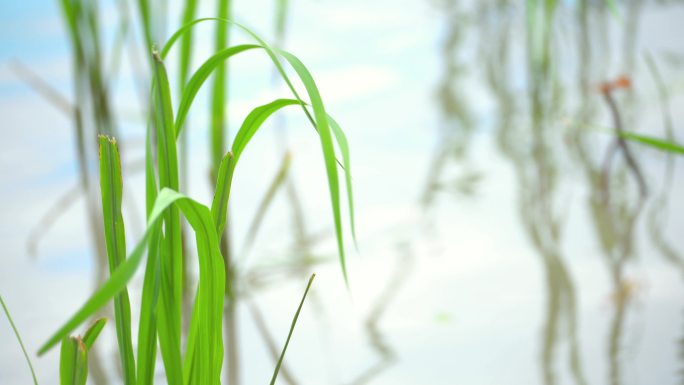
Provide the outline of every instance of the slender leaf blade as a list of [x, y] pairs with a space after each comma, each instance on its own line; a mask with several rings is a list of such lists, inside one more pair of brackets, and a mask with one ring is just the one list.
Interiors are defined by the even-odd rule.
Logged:
[[285, 344], [277, 362], [270, 384], [271, 385], [275, 385], [276, 380], [280, 369], [287, 349], [299, 316], [305, 300], [308, 293], [315, 277], [315, 274], [312, 274], [307, 284], [306, 288], [299, 305], [296, 311], [291, 324]]
[[[100, 155], [100, 182], [106, 246], [110, 273], [114, 271], [125, 259], [126, 249], [123, 217], [121, 212], [123, 187], [121, 171], [121, 163], [116, 140], [102, 135], [99, 137]], [[117, 337], [124, 381], [128, 385], [136, 384], [135, 371], [135, 364], [132, 344], [130, 303], [127, 290], [125, 288], [114, 298], [114, 312]]]

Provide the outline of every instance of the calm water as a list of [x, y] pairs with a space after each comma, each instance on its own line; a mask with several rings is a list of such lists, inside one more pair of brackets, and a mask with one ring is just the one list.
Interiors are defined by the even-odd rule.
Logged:
[[[636, 166], [628, 165], [624, 148], [613, 143], [614, 120], [599, 84], [626, 75], [632, 87], [611, 92], [624, 129], [664, 137], [672, 134], [681, 144], [684, 94], [684, 2], [627, 1], [613, 14], [599, 1], [566, 1], [557, 8], [551, 33], [544, 33], [545, 21], [527, 25], [523, 1], [402, 1], [324, 1], [291, 1], [284, 45], [311, 67], [330, 111], [347, 131], [352, 149], [360, 251], [349, 256], [351, 294], [345, 290], [335, 253], [323, 169], [315, 135], [294, 109], [259, 134], [241, 162], [234, 187], [233, 230], [244, 296], [238, 307], [242, 384], [268, 383], [274, 363], [262, 333], [265, 326], [278, 347], [283, 341], [309, 272], [319, 274], [287, 355], [287, 384], [681, 384], [684, 380], [684, 247], [683, 174], [675, 159], [630, 143], [627, 153], [636, 158]], [[4, 249], [0, 289], [31, 352], [89, 296], [95, 275], [83, 198], [72, 203], [39, 242], [35, 258], [25, 248], [32, 230], [57, 199], [77, 184], [70, 120], [19, 80], [8, 61], [16, 57], [66, 95], [70, 95], [69, 53], [55, 3], [33, 2], [2, 5], [0, 60], [0, 107], [5, 135], [0, 143], [0, 235]], [[125, 156], [128, 237], [137, 239], [141, 234], [144, 179], [135, 166], [143, 157], [143, 124], [133, 68], [124, 58], [120, 81], [113, 85]], [[273, 86], [273, 71], [266, 59], [253, 53], [231, 64], [231, 127], [235, 127], [252, 107], [287, 93], [281, 85]], [[245, 232], [286, 146], [294, 153], [292, 176], [306, 219], [297, 239], [289, 196], [281, 191], [251, 250], [244, 247]], [[190, 176], [187, 193], [209, 203], [206, 94], [192, 116]], [[25, 384], [31, 380], [8, 324], [0, 321], [0, 383]], [[234, 4], [238, 18], [274, 40], [272, 2], [256, 1]], [[41, 384], [58, 384], [58, 352], [34, 360]], [[105, 367], [117, 384], [113, 331], [98, 342]], [[206, 25], [196, 39], [198, 58], [209, 54], [212, 28]], [[114, 5], [106, 3], [103, 19], [111, 42], [117, 22]], [[142, 281], [139, 276], [131, 286], [135, 310]], [[549, 38], [527, 42], [527, 29]], [[199, 15], [211, 15], [213, 4], [204, 4]]]

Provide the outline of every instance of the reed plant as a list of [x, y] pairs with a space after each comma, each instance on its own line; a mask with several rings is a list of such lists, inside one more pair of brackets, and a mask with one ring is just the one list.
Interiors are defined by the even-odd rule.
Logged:
[[[345, 283], [347, 279], [342, 221], [341, 184], [345, 183], [352, 234], [354, 226], [349, 150], [345, 134], [335, 120], [329, 116], [312, 75], [303, 63], [293, 54], [270, 46], [251, 30], [226, 18], [206, 18], [187, 22], [161, 48], [150, 53], [151, 83], [149, 95], [152, 116], [146, 130], [145, 191], [147, 225], [144, 233], [130, 253], [126, 253], [127, 233], [122, 214], [124, 181], [119, 145], [112, 126], [106, 120], [97, 126], [101, 209], [97, 211], [104, 240], [109, 276], [90, 297], [39, 349], [39, 356], [61, 343], [60, 384], [86, 384], [88, 354], [105, 321], [98, 318], [81, 338], [70, 335], [112, 301], [120, 367], [124, 384], [153, 384], [158, 351], [161, 356], [167, 383], [180, 385], [220, 383], [224, 354], [223, 324], [225, 301], [233, 298], [234, 277], [230, 273], [226, 251], [224, 247], [231, 188], [237, 164], [254, 136], [269, 117], [285, 107], [293, 106], [301, 108], [318, 136], [326, 172], [340, 264]], [[262, 50], [272, 61], [279, 75], [292, 93], [292, 98], [276, 100], [255, 108], [248, 114], [235, 134], [228, 152], [222, 147], [213, 172], [215, 190], [211, 205], [207, 206], [181, 193], [182, 168], [179, 156], [179, 143], [195, 98], [214, 74], [214, 95], [224, 82], [220, 75], [229, 59], [249, 50]], [[216, 51], [190, 75], [187, 62], [179, 71], [181, 96], [177, 106], [173, 106], [169, 79], [164, 61], [176, 43], [181, 42], [181, 52], [187, 50], [189, 36], [195, 26], [203, 22], [213, 22], [220, 26], [217, 33], [227, 33], [228, 28], [237, 28], [246, 33], [255, 43], [224, 47], [217, 42]], [[195, 286], [185, 278], [192, 254], [186, 250], [181, 230], [181, 217], [186, 220], [195, 239], [199, 274]], [[127, 285], [146, 258], [139, 320], [133, 320]], [[274, 371], [271, 384], [275, 382], [302, 306], [313, 280], [312, 274], [293, 320], [288, 336]], [[86, 3], [64, 1], [65, 13], [76, 25]], [[285, 68], [287, 63], [305, 88], [308, 102], [300, 96]], [[215, 96], [212, 106], [221, 115], [215, 123], [225, 119], [218, 106], [224, 107], [225, 96]], [[154, 37], [148, 19], [143, 28], [148, 46]], [[149, 3], [140, 0], [141, 15], [149, 19]], [[289, 166], [287, 158], [274, 183], [276, 187]], [[91, 151], [88, 140], [83, 140], [84, 151]], [[187, 335], [181, 331], [183, 323], [190, 325]], [[188, 299], [182, 295], [186, 289], [194, 294]], [[185, 316], [182, 308], [187, 305], [192, 311]], [[133, 328], [137, 328], [137, 342], [133, 337]], [[99, 66], [88, 71], [98, 74]], [[74, 42], [80, 41], [80, 34], [74, 37]], [[185, 16], [195, 14], [188, 9]], [[77, 60], [82, 59], [77, 49]]]

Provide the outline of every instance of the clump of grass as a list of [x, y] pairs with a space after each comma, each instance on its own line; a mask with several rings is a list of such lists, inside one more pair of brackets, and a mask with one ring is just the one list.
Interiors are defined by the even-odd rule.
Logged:
[[[289, 52], [272, 48], [249, 29], [226, 19], [198, 19], [182, 27], [161, 50], [152, 54], [153, 79], [151, 93], [154, 118], [147, 134], [146, 177], [147, 227], [142, 237], [130, 253], [126, 256], [125, 229], [121, 212], [123, 181], [118, 145], [114, 138], [103, 135], [99, 136], [100, 182], [104, 230], [110, 277], [40, 348], [39, 355], [44, 353], [61, 341], [64, 373], [70, 373], [74, 383], [84, 383], [87, 373], [87, 338], [67, 337], [70, 333], [112, 300], [124, 384], [152, 383], [158, 348], [161, 355], [168, 383], [181, 385], [192, 384], [219, 383], [223, 359], [223, 313], [225, 294], [232, 284], [221, 247], [234, 172], [241, 156], [264, 122], [272, 115], [287, 106], [300, 106], [319, 136], [327, 177], [341, 268], [346, 283], [347, 277], [341, 219], [340, 187], [338, 163], [343, 164], [352, 233], [354, 229], [349, 150], [345, 135], [335, 120], [328, 115], [313, 77], [301, 61]], [[256, 108], [249, 113], [236, 133], [230, 151], [224, 153], [216, 171], [216, 187], [210, 208], [180, 193], [179, 161], [177, 144], [194, 99], [209, 77], [231, 57], [251, 49], [264, 49], [293, 94], [294, 99], [279, 99]], [[175, 113], [171, 98], [169, 80], [163, 60], [178, 39], [190, 32], [197, 23], [208, 20], [242, 29], [255, 40], [255, 44], [245, 44], [220, 49], [203, 63], [189, 78], [183, 89], [179, 104]], [[196, 239], [199, 274], [189, 322], [189, 333], [184, 344], [181, 328], [183, 314], [184, 260], [190, 256], [184, 252], [181, 232], [181, 216], [187, 220]], [[127, 285], [146, 255], [147, 259], [142, 295], [136, 358], [133, 350], [131, 313]], [[272, 378], [274, 384], [304, 301], [313, 280], [312, 276], [298, 308]], [[290, 65], [305, 88], [310, 102], [305, 102], [296, 91], [280, 60]], [[335, 149], [336, 144], [343, 160], [339, 163]]]

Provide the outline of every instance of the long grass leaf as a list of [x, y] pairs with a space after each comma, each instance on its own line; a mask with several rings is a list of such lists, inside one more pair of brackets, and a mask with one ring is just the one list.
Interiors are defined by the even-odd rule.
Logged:
[[[164, 235], [161, 249], [160, 262], [161, 277], [160, 290], [159, 335], [160, 347], [166, 370], [169, 383], [174, 385], [182, 383], [182, 366], [180, 356], [181, 316], [182, 308], [183, 264], [181, 226], [179, 211], [177, 207], [171, 207], [164, 215]], [[157, 52], [153, 52], [155, 83], [154, 90], [155, 112], [158, 143], [159, 183], [160, 188], [179, 189], [178, 161], [170, 88], [166, 71], [163, 63]]]
[[315, 277], [315, 274], [312, 274], [307, 284], [306, 288], [296, 312], [293, 318], [288, 334], [287, 338], [282, 351], [278, 360], [271, 380], [270, 385], [274, 385], [275, 383], [280, 369], [287, 349], [293, 333], [296, 324], [305, 300], [311, 286]]
[[13, 321], [9, 311], [4, 301], [0, 295], [0, 305], [2, 305], [3, 310], [5, 314], [18, 341], [30, 370], [34, 384], [35, 385], [39, 385], [29, 356], [26, 350], [20, 335]]
[[[317, 129], [314, 119], [306, 107], [307, 104], [302, 100], [291, 81], [278, 57], [278, 52], [268, 44], [254, 32], [242, 24], [227, 19], [211, 17], [197, 19], [179, 28], [167, 41], [161, 51], [161, 57], [164, 58], [173, 47], [176, 41], [190, 31], [193, 27], [202, 22], [211, 21], [228, 24], [232, 25], [242, 30], [260, 44], [255, 47], [250, 48], [263, 48], [272, 61], [282, 79], [286, 84], [293, 95], [300, 103], [304, 112], [308, 119], [315, 129]], [[179, 126], [184, 122], [186, 112], [178, 115], [176, 120], [177, 126], [177, 130], [180, 130]], [[235, 52], [226, 56], [226, 59], [231, 56], [240, 52]], [[188, 109], [180, 107], [179, 105], [179, 111]], [[207, 74], [202, 81], [206, 80]], [[217, 61], [214, 66], [219, 65]], [[231, 47], [226, 49], [227, 50], [235, 47]], [[215, 56], [220, 54], [218, 52]]]
[[[244, 31], [259, 43], [271, 59], [286, 84], [300, 104], [304, 112], [319, 134], [328, 180], [337, 244], [341, 267], [345, 282], [348, 285], [341, 216], [339, 192], [339, 179], [335, 164], [337, 161], [334, 150], [333, 137], [328, 121], [328, 116], [325, 110], [322, 99], [314, 80], [309, 71], [297, 57], [286, 51], [274, 49], [250, 29], [238, 23], [222, 18], [202, 18], [194, 21], [190, 24], [182, 27], [168, 40], [161, 53], [168, 52], [176, 40], [196, 24], [205, 21], [213, 20], [221, 23], [232, 24]], [[293, 68], [304, 85], [310, 100], [314, 112], [315, 120], [306, 107], [306, 103], [300, 97], [286, 73], [277, 55], [284, 58]], [[182, 127], [184, 116], [179, 114], [176, 120], [176, 128]]]
[[331, 202], [339, 255], [341, 267], [345, 282], [348, 286], [348, 277], [346, 267], [346, 262], [342, 228], [339, 189], [339, 183], [334, 146], [330, 126], [328, 122], [328, 116], [325, 110], [322, 99], [314, 80], [309, 71], [297, 57], [283, 50], [278, 50], [281, 56], [286, 59], [298, 75], [306, 89], [313, 109], [324, 159], [328, 181]]
[[195, 317], [191, 320], [191, 329], [197, 324], [196, 354], [198, 355], [199, 375], [200, 383], [213, 384], [219, 383], [221, 367], [223, 356], [222, 322], [225, 287], [225, 270], [223, 258], [220, 252], [218, 236], [215, 232], [212, 217], [208, 208], [190, 201], [191, 200], [177, 200], [177, 205], [195, 231], [198, 256], [199, 260], [199, 290], [197, 295], [199, 318]]
[[[123, 188], [120, 157], [115, 139], [100, 135], [99, 140], [100, 164], [100, 181], [105, 237], [110, 273], [114, 271], [125, 259], [126, 249], [124, 224], [121, 210], [122, 204], [122, 194]], [[131, 331], [131, 323], [130, 302], [127, 290], [124, 288], [114, 300], [114, 311], [116, 330], [123, 375], [124, 383], [128, 385], [136, 383]]]

